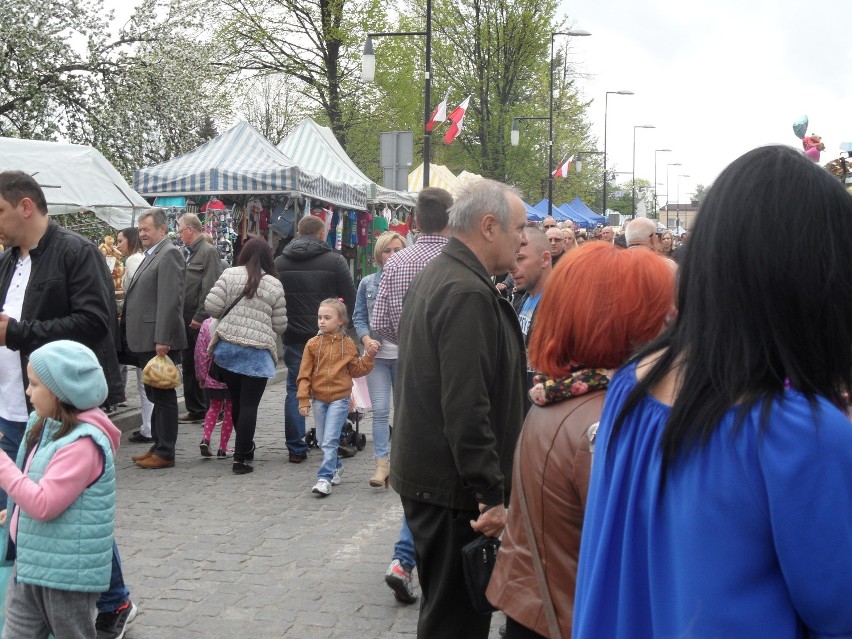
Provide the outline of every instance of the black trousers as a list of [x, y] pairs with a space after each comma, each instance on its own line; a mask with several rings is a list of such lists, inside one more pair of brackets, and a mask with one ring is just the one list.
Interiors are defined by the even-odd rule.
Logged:
[[[146, 396], [154, 405], [151, 422], [151, 436], [155, 440], [150, 450], [158, 456], [164, 459], [171, 460], [175, 459], [175, 449], [178, 431], [178, 406], [176, 389], [160, 389], [144, 384]], [[157, 353], [148, 352], [137, 354], [142, 367]], [[178, 366], [181, 362], [181, 351], [170, 351], [168, 357]]]
[[182, 359], [183, 367], [182, 371], [185, 407], [188, 412], [195, 415], [201, 415], [206, 414], [208, 407], [208, 402], [203, 389], [198, 384], [195, 371], [195, 348], [199, 333], [199, 329], [194, 329], [186, 325], [187, 348], [183, 350]]
[[235, 373], [226, 369], [222, 369], [222, 374], [231, 397], [232, 407], [232, 416], [236, 435], [234, 447], [234, 461], [241, 462], [252, 458], [251, 454], [254, 448], [254, 437], [256, 429], [258, 407], [268, 381], [268, 378], [258, 378]]
[[454, 510], [401, 497], [406, 519], [414, 539], [415, 555], [422, 595], [417, 634], [419, 639], [487, 639], [492, 615], [475, 612], [470, 602], [465, 583], [461, 558], [461, 548], [479, 535], [469, 525], [480, 514], [476, 511]]

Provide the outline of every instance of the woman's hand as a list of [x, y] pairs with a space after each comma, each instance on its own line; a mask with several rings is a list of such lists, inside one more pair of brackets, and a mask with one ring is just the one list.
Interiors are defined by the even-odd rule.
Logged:
[[310, 415], [310, 407], [300, 407], [299, 410], [301, 416], [306, 417]]
[[372, 358], [376, 355], [381, 347], [381, 342], [372, 338], [366, 334], [362, 339], [362, 343], [365, 348], [365, 355]]
[[5, 527], [7, 518], [7, 513], [8, 515], [7, 509], [3, 509], [0, 513], [0, 527]]

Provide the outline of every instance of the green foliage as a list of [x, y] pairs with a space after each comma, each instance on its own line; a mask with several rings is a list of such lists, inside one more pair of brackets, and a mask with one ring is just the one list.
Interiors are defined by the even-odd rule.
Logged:
[[700, 206], [707, 194], [712, 185], [706, 186], [702, 184], [697, 184], [695, 188], [695, 192], [691, 198], [691, 203], [694, 205], [698, 205]]
[[217, 78], [209, 58], [214, 51], [205, 40], [195, 6], [180, 0], [143, 0], [130, 20], [114, 35], [108, 30], [113, 14], [104, 10], [102, 0], [58, 0], [48, 3], [25, 0], [14, 3], [0, 3], [0, 28], [5, 40], [0, 47], [0, 135], [40, 139], [64, 139], [97, 147], [128, 179], [134, 169], [160, 162], [189, 150], [201, 142], [200, 132], [206, 123], [228, 116], [227, 95], [216, 94]]

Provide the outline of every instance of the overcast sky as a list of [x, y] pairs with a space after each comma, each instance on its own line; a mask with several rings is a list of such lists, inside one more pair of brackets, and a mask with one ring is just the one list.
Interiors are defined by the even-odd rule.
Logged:
[[810, 119], [809, 131], [821, 135], [826, 145], [820, 164], [839, 156], [839, 143], [852, 140], [852, 3], [842, 1], [742, 0], [603, 0], [596, 2], [561, 2], [574, 28], [592, 32], [591, 37], [573, 38], [571, 54], [586, 77], [577, 82], [586, 99], [595, 100], [589, 114], [602, 151], [605, 91], [632, 90], [633, 96], [610, 95], [607, 122], [608, 161], [620, 171], [632, 171], [633, 125], [655, 124], [656, 130], [636, 130], [636, 178], [654, 179], [654, 149], [671, 148], [671, 153], [657, 153], [658, 194], [666, 193], [666, 163], [681, 162], [682, 167], [671, 167], [670, 201], [675, 202], [678, 173], [692, 176], [680, 178], [680, 201], [699, 184], [709, 185], [728, 163], [751, 148], [772, 142], [802, 148], [792, 129], [792, 123], [804, 114]]

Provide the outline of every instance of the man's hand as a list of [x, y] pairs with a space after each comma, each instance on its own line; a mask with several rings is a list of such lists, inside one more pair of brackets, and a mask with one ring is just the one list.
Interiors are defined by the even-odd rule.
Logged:
[[163, 344], [156, 344], [155, 347], [156, 354], [160, 356], [166, 356], [171, 349], [170, 345]]
[[310, 412], [310, 407], [300, 407], [299, 410], [301, 416], [305, 417], [309, 416]]
[[507, 512], [505, 508], [502, 504], [488, 508], [485, 504], [479, 503], [480, 515], [477, 520], [471, 520], [470, 525], [474, 530], [487, 536], [497, 538], [501, 536], [505, 525]]
[[8, 325], [10, 320], [9, 316], [4, 313], [0, 313], [0, 346], [6, 346], [6, 337]]
[[192, 319], [190, 323], [190, 328], [197, 330], [199, 330], [201, 326], [201, 323], [196, 320]]

